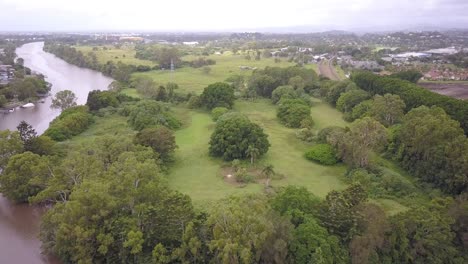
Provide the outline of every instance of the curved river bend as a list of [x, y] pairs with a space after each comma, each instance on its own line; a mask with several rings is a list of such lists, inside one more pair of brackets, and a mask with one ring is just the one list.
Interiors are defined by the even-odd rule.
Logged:
[[[10, 202], [0, 194], [0, 263], [23, 263], [27, 264], [58, 263], [58, 261], [42, 255], [38, 235], [41, 216], [44, 209], [25, 204], [17, 205]], [[49, 53], [43, 51], [44, 42], [36, 42], [23, 45], [15, 51], [19, 57], [24, 58], [24, 65], [28, 67], [33, 71], [44, 74], [48, 82], [52, 84], [51, 95], [63, 90], [71, 90], [76, 94], [78, 104], [86, 103], [88, 92], [92, 90], [105, 90], [113, 80], [95, 71], [77, 67], [66, 62]], [[37, 103], [34, 108], [23, 109], [17, 108], [13, 113], [5, 114], [0, 114], [0, 130], [10, 129], [15, 131], [17, 126], [23, 119], [33, 126], [39, 134], [43, 133], [54, 118], [59, 115], [61, 111], [50, 109], [51, 97], [47, 97], [44, 103]]]
[[[78, 67], [70, 64], [58, 58], [54, 55], [43, 51], [44, 42], [27, 43], [16, 50], [17, 56], [24, 59], [24, 65], [34, 71], [45, 75], [48, 82], [52, 84], [51, 93], [53, 95], [59, 91], [64, 90], [70, 90], [74, 92], [77, 97], [77, 104], [85, 104], [89, 91], [106, 89], [113, 80], [96, 71]], [[11, 130], [16, 130], [16, 126], [23, 120], [24, 120], [33, 126], [39, 134], [43, 133], [48, 127], [51, 121], [60, 114], [60, 110], [55, 110], [50, 108], [52, 96], [45, 98], [45, 103], [35, 103], [36, 107], [24, 109], [18, 108], [13, 113], [5, 114], [0, 114], [0, 130], [10, 129]]]

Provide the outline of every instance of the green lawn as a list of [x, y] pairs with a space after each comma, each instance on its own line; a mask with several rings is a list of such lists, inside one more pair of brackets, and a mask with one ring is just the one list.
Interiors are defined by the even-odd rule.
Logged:
[[[181, 92], [191, 92], [200, 93], [207, 86], [215, 82], [225, 81], [229, 76], [239, 74], [239, 75], [250, 76], [253, 70], [241, 70], [238, 66], [247, 66], [261, 69], [269, 66], [286, 67], [295, 65], [295, 63], [290, 63], [283, 59], [279, 63], [275, 63], [273, 58], [263, 58], [259, 61], [253, 60], [247, 60], [241, 55], [233, 55], [229, 52], [226, 52], [221, 55], [212, 55], [205, 57], [216, 61], [216, 65], [210, 65], [211, 72], [207, 74], [203, 72], [201, 68], [184, 67], [177, 69], [173, 72], [166, 70], [162, 70], [140, 73], [136, 73], [132, 76], [148, 76], [157, 82], [163, 84], [170, 82], [174, 82], [178, 84]], [[198, 56], [184, 56], [181, 60], [188, 61], [195, 60]], [[309, 65], [308, 67], [313, 69], [313, 65]]]
[[[221, 160], [210, 158], [208, 155], [208, 145], [209, 139], [214, 127], [214, 123], [209, 114], [200, 112], [190, 111], [187, 109], [185, 118], [190, 122], [188, 126], [176, 132], [176, 140], [178, 147], [176, 151], [176, 161], [168, 176], [169, 184], [175, 189], [189, 195], [197, 206], [204, 205], [211, 202], [233, 194], [258, 192], [263, 189], [263, 185], [257, 184], [250, 184], [243, 188], [236, 187], [224, 181], [220, 172], [220, 168]], [[183, 112], [183, 109], [178, 110]]]
[[102, 49], [105, 46], [97, 46], [98, 50], [93, 50], [93, 46], [75, 46], [76, 49], [83, 52], [85, 55], [91, 52], [95, 53], [99, 62], [104, 64], [108, 61], [113, 61], [115, 64], [119, 61], [126, 64], [138, 66], [139, 65], [153, 66], [156, 64], [148, 60], [143, 60], [135, 58], [136, 53], [133, 47], [131, 46], [128, 47], [124, 46], [120, 48], [116, 48], [113, 46], [106, 46], [107, 50]]
[[[303, 155], [309, 146], [295, 137], [295, 130], [286, 128], [276, 120], [276, 107], [268, 100], [262, 99], [254, 102], [246, 101], [236, 101], [235, 110], [248, 115], [251, 120], [261, 125], [269, 136], [271, 146], [269, 152], [258, 162], [262, 164], [273, 164], [276, 172], [283, 174], [284, 178], [280, 180], [274, 180], [270, 183], [274, 186], [294, 185], [304, 186], [318, 196], [323, 197], [330, 191], [334, 189], [343, 189], [346, 185], [339, 179], [346, 169], [344, 165], [330, 166], [323, 166], [306, 160]], [[214, 128], [214, 123], [208, 113], [191, 111], [187, 109], [185, 113], [190, 121], [188, 126], [176, 132], [176, 140], [179, 148], [176, 152], [176, 163], [168, 176], [170, 185], [174, 188], [191, 196], [195, 204], [203, 204], [232, 194], [258, 192], [265, 187], [260, 184], [249, 184], [245, 187], [241, 188], [225, 182], [220, 173], [222, 161], [208, 156], [208, 146], [209, 138]], [[334, 118], [338, 116], [330, 106], [317, 104], [317, 107], [325, 110], [322, 115], [326, 115], [329, 111], [334, 114], [329, 118]], [[328, 125], [325, 121], [321, 121], [324, 126]], [[320, 116], [325, 120], [327, 116]], [[178, 112], [185, 111], [179, 108]]]

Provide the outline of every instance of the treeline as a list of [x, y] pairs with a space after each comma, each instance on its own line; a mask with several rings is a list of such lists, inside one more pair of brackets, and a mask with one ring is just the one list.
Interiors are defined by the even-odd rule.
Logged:
[[153, 61], [158, 63], [160, 68], [169, 69], [171, 68], [171, 63], [176, 68], [181, 67], [182, 63], [181, 59], [182, 53], [178, 48], [172, 46], [166, 47], [168, 46], [154, 45], [138, 45], [134, 48], [136, 49], [136, 53], [135, 57], [141, 59]]
[[356, 84], [357, 86], [373, 95], [378, 94], [383, 95], [388, 93], [400, 96], [405, 102], [407, 111], [414, 108], [424, 105], [429, 106], [437, 106], [441, 108], [454, 119], [460, 123], [466, 134], [468, 134], [468, 102], [431, 92], [415, 84], [394, 78], [382, 77], [376, 75], [368, 72], [359, 72], [352, 75], [352, 79]]
[[104, 64], [98, 62], [96, 55], [92, 51], [86, 55], [79, 51], [73, 47], [66, 45], [55, 43], [46, 42], [44, 49], [46, 51], [53, 54], [71, 64], [81, 67], [89, 68], [98, 71], [119, 81], [128, 82], [132, 73], [137, 71], [139, 69], [146, 69], [146, 66], [142, 66], [128, 65], [121, 62], [114, 63], [113, 61], [109, 61]]

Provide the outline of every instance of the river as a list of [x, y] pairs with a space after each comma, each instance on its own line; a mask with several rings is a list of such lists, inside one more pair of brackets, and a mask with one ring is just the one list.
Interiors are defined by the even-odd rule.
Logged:
[[[41, 216], [44, 212], [44, 208], [22, 204], [13, 204], [0, 194], [0, 263], [40, 264], [45, 263], [59, 263], [55, 258], [41, 255], [40, 243], [38, 236]], [[23, 45], [16, 50], [18, 57], [24, 58], [24, 65], [28, 67], [33, 71], [44, 74], [48, 82], [52, 84], [51, 94], [64, 90], [71, 90], [76, 94], [78, 104], [86, 103], [88, 92], [92, 90], [105, 90], [113, 80], [95, 71], [77, 67], [66, 62], [49, 53], [43, 51], [44, 42], [36, 42]], [[15, 130], [17, 125], [24, 120], [33, 126], [39, 134], [43, 133], [54, 118], [61, 112], [50, 108], [51, 97], [47, 97], [44, 103], [39, 103], [33, 108], [24, 109], [18, 108], [13, 113], [5, 114], [0, 114], [0, 130], [8, 129]]]
[[[77, 97], [77, 104], [85, 104], [87, 99], [88, 92], [94, 90], [101, 90], [106, 89], [113, 80], [96, 71], [75, 66], [68, 63], [58, 58], [54, 55], [43, 51], [44, 42], [35, 42], [23, 45], [16, 50], [17, 56], [24, 59], [24, 65], [33, 71], [44, 74], [48, 82], [52, 84], [51, 93], [53, 95], [59, 91], [66, 90], [70, 90], [74, 92]], [[16, 130], [16, 126], [23, 120], [27, 122], [33, 126], [39, 134], [43, 133], [48, 127], [50, 122], [61, 113], [60, 111], [50, 108], [52, 96], [46, 98], [44, 103], [35, 103], [36, 106], [32, 108], [17, 108], [13, 113], [5, 114], [0, 114], [0, 130], [10, 129], [11, 130]]]

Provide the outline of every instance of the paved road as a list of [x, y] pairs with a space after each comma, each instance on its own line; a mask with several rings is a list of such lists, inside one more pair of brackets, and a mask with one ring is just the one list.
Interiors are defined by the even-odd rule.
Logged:
[[334, 67], [332, 62], [334, 58], [329, 59], [331, 60], [322, 60], [318, 65], [318, 67], [320, 75], [324, 76], [332, 80], [341, 80], [340, 76], [337, 73]]

